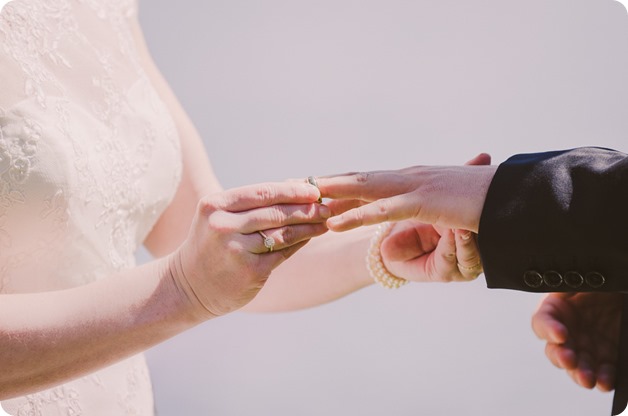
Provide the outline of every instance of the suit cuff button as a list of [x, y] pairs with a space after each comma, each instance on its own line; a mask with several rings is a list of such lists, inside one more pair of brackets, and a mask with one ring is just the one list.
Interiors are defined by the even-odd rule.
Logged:
[[605, 278], [601, 273], [597, 272], [590, 272], [585, 275], [585, 280], [588, 285], [593, 288], [599, 288], [603, 286], [605, 284], [606, 280]]
[[523, 278], [524, 282], [528, 287], [533, 288], [540, 288], [543, 283], [543, 276], [539, 273], [535, 271], [526, 271], [524, 274]]
[[584, 282], [584, 278], [583, 277], [580, 273], [574, 271], [570, 271], [565, 273], [564, 278], [565, 284], [571, 288], [576, 289], [580, 288]]
[[563, 278], [560, 273], [559, 273], [555, 271], [548, 271], [543, 274], [543, 280], [546, 285], [552, 288], [557, 288], [562, 285], [563, 281]]

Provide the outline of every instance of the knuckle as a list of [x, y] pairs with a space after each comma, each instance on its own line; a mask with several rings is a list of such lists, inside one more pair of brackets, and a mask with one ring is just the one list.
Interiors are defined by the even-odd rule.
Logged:
[[346, 218], [348, 223], [355, 224], [361, 224], [363, 223], [365, 214], [364, 214], [363, 210], [359, 209], [355, 209], [348, 213], [343, 215], [342, 217]]
[[363, 184], [368, 182], [372, 175], [371, 173], [367, 172], [358, 172], [354, 174], [356, 182], [360, 184]]
[[210, 232], [218, 234], [229, 234], [234, 232], [234, 229], [227, 220], [226, 215], [223, 211], [217, 211], [210, 214], [207, 219], [207, 227]]
[[393, 214], [395, 207], [392, 200], [388, 199], [381, 199], [374, 202], [374, 206], [376, 214], [379, 220], [383, 220], [388, 221], [392, 220]]
[[206, 216], [218, 210], [219, 204], [219, 197], [215, 196], [207, 196], [200, 199], [198, 203], [198, 211], [202, 214]]
[[318, 219], [322, 217], [322, 209], [323, 205], [319, 204], [309, 204], [302, 209], [297, 212], [300, 218], [304, 220], [309, 219]]
[[426, 207], [425, 201], [422, 195], [416, 193], [412, 196], [414, 196], [414, 200], [413, 207], [411, 211], [411, 215], [416, 219], [420, 219], [426, 222], [435, 223], [433, 216]]
[[387, 218], [391, 208], [392, 208], [390, 200], [386, 199], [382, 199], [375, 202], [375, 206], [377, 209], [378, 213], [386, 217]]
[[457, 260], [457, 253], [454, 251], [450, 251], [443, 253], [442, 256], [443, 259], [449, 267], [455, 266], [455, 264]]
[[358, 208], [356, 208], [345, 214], [350, 220], [357, 221], [362, 221], [365, 216], [365, 214], [364, 209]]
[[288, 246], [292, 246], [294, 243], [298, 242], [298, 234], [295, 228], [291, 226], [287, 226], [282, 228], [281, 233], [281, 238], [283, 245]]
[[268, 211], [269, 219], [272, 224], [276, 224], [279, 225], [285, 222], [287, 216], [282, 207], [278, 206], [271, 206], [273, 207], [269, 207], [269, 213]]
[[[224, 247], [225, 251], [225, 255], [229, 257], [241, 257], [244, 250], [243, 246], [239, 243], [233, 240], [230, 240]], [[242, 264], [246, 265], [248, 263], [244, 262]]]
[[255, 195], [258, 201], [263, 204], [273, 201], [276, 197], [276, 191], [274, 187], [270, 184], [262, 184], [255, 190]]

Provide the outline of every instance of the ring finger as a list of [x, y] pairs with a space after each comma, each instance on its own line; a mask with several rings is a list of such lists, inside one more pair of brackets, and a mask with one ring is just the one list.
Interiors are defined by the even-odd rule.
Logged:
[[297, 205], [278, 205], [254, 209], [246, 212], [229, 214], [236, 216], [234, 227], [241, 231], [242, 234], [250, 234], [262, 230], [277, 228], [288, 225], [295, 225], [299, 223], [305, 223], [309, 224], [318, 223], [323, 223], [330, 215], [330, 210], [327, 206], [316, 203], [311, 204]]
[[324, 224], [296, 224], [265, 230], [259, 230], [253, 233], [244, 236], [247, 240], [247, 246], [250, 247], [249, 251], [256, 254], [263, 254], [281, 250], [325, 233], [328, 230]]

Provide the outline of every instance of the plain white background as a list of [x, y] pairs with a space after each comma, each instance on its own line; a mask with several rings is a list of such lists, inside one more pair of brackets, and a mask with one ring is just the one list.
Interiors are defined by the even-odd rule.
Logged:
[[[182, 1], [153, 0], [141, 2], [140, 17], [154, 57], [201, 132], [218, 177], [226, 188], [255, 182], [359, 170], [395, 168], [419, 164], [460, 164], [481, 150], [491, 152], [496, 164], [514, 153], [593, 145], [628, 150], [628, 16], [624, 7], [612, 0], [234, 0]], [[415, 284], [392, 292], [373, 286], [332, 304], [294, 313], [263, 315], [235, 314], [207, 323], [149, 352], [159, 415], [282, 416], [305, 415], [608, 415], [612, 396], [580, 389], [544, 359], [543, 344], [533, 336], [529, 320], [539, 296], [485, 288], [483, 277], [468, 285]]]

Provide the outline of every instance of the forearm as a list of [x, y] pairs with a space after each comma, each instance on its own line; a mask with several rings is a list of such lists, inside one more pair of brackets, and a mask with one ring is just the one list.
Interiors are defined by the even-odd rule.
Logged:
[[300, 309], [315, 306], [335, 300], [369, 285], [373, 282], [366, 268], [365, 258], [369, 244], [374, 232], [374, 227], [364, 227], [344, 233], [329, 233], [311, 240], [306, 247], [276, 269], [258, 295], [244, 310], [252, 312], [273, 312]]
[[[290, 257], [308, 240], [327, 231], [323, 223], [327, 215], [316, 202], [320, 196], [317, 189], [305, 183], [284, 182], [236, 188], [204, 199], [199, 203], [188, 238], [172, 255], [85, 286], [54, 292], [0, 296], [0, 400], [39, 390], [88, 373], [143, 350], [208, 319], [235, 311], [250, 302], [276, 267]], [[271, 253], [266, 251], [256, 230], [273, 230], [277, 249]]]
[[99, 369], [144, 350], [202, 321], [192, 313], [194, 309], [171, 274], [165, 258], [87, 285], [62, 291], [27, 294], [10, 294], [0, 295], [0, 391], [0, 400], [41, 390]]

